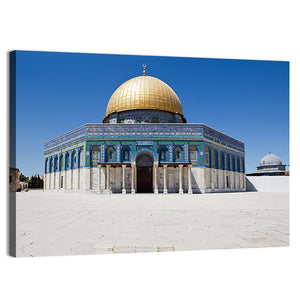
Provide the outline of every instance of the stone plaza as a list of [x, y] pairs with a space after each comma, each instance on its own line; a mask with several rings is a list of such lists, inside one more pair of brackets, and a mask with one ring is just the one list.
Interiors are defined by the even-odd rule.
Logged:
[[87, 254], [115, 253], [152, 252], [187, 250], [222, 249], [289, 246], [289, 193], [251, 192], [198, 194], [191, 195], [187, 194], [110, 194], [106, 195], [92, 194], [31, 191], [17, 193], [17, 217], [16, 232], [17, 256], [41, 256]]

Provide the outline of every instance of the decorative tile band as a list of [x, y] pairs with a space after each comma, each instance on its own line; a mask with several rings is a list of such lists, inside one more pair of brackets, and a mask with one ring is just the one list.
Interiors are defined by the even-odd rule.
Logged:
[[206, 138], [220, 144], [240, 151], [244, 151], [244, 143], [241, 142], [202, 124], [86, 124], [72, 131], [50, 141], [45, 144], [45, 152], [51, 152], [60, 147], [64, 147], [81, 140], [94, 139], [99, 139], [104, 140], [108, 139], [125, 140], [131, 139], [138, 140], [137, 144], [146, 142], [150, 144], [159, 139], [180, 140], [196, 140]]

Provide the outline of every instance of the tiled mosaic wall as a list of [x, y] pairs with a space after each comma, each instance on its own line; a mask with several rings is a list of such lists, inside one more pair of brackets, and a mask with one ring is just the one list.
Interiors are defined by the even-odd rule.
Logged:
[[45, 173], [79, 168], [84, 167], [95, 166], [99, 163], [129, 163], [135, 160], [137, 155], [142, 152], [147, 152], [151, 154], [156, 162], [172, 164], [185, 163], [190, 163], [194, 166], [205, 166], [211, 168], [240, 172], [244, 173], [244, 144], [232, 138], [202, 124], [89, 124], [76, 129], [45, 144]]

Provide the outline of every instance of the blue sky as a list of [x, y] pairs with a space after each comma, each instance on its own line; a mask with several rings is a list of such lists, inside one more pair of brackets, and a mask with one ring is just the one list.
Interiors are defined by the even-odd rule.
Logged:
[[270, 151], [280, 157], [284, 164], [289, 164], [289, 62], [221, 59], [166, 57], [93, 54], [17, 51], [17, 95], [16, 106], [17, 120], [16, 133], [17, 149], [16, 154], [17, 166], [24, 175], [29, 176], [36, 173], [43, 174], [43, 154], [45, 142], [84, 124], [102, 122], [109, 99], [115, 89], [125, 81], [133, 77], [142, 75], [142, 64], [147, 64], [147, 74], [159, 78], [171, 86], [181, 100], [183, 111], [188, 123], [203, 123], [245, 143], [246, 159], [246, 172], [254, 172], [261, 158]]

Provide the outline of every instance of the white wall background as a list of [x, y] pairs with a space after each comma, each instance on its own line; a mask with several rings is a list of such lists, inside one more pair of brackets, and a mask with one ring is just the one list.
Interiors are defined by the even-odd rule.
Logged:
[[289, 192], [289, 176], [248, 176], [247, 178], [246, 176], [246, 181], [247, 191], [269, 192]]
[[2, 168], [1, 173], [1, 222], [0, 293], [1, 299], [52, 299], [232, 299], [300, 299], [299, 290], [300, 249], [299, 236], [300, 220], [299, 215], [300, 207], [297, 192], [299, 176], [297, 172], [299, 114], [300, 82], [299, 14], [298, 1], [258, 0], [247, 1], [233, 0], [201, 1], [197, 0], [175, 1], [149, 1], [133, 0], [99, 1], [55, 0], [49, 1], [27, 0], [3, 0], [0, 5], [1, 51], [0, 62], [1, 89], [1, 141], [7, 141], [8, 105], [6, 101], [8, 93], [7, 51], [14, 49], [106, 53], [158, 55], [285, 60], [291, 60], [291, 138], [292, 142], [291, 159], [291, 248], [200, 251], [189, 252], [109, 255], [17, 259], [6, 257], [7, 217], [6, 186], [7, 178], [6, 159], [8, 151], [5, 145], [1, 147]]

